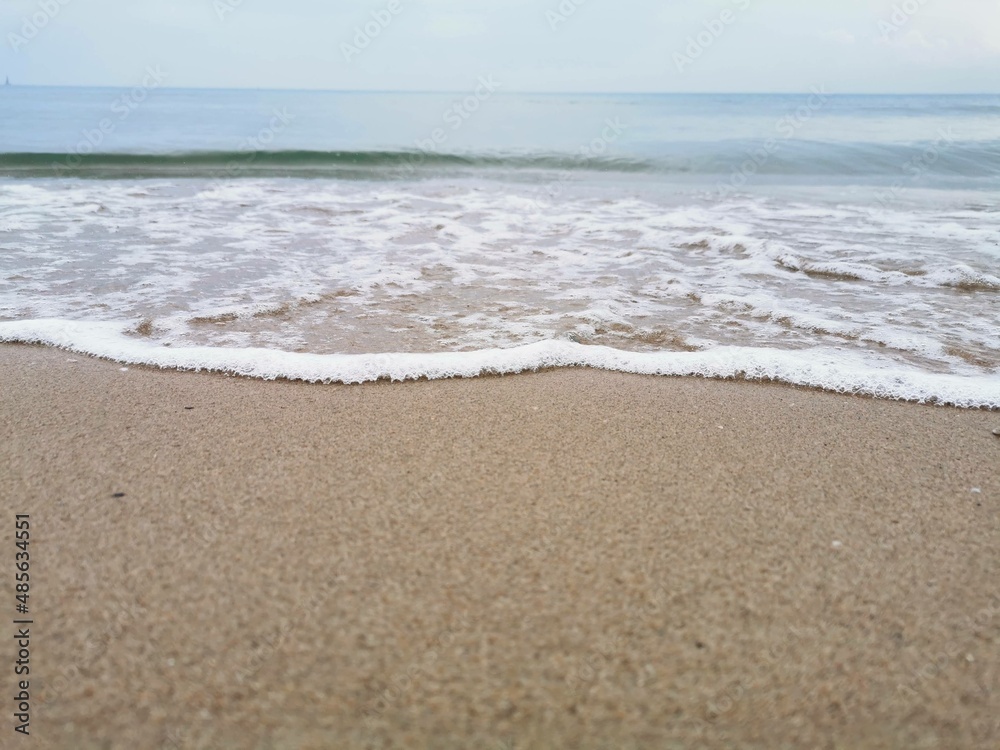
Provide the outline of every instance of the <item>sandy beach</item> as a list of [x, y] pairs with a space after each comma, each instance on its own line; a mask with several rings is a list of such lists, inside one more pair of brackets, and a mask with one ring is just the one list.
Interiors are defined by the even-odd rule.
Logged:
[[[328, 386], [134, 368], [41, 347], [3, 346], [0, 351], [0, 492], [8, 525], [16, 512], [32, 514], [32, 738], [14, 737], [9, 709], [0, 746], [60, 748], [753, 748], [997, 748], [1000, 744], [1000, 451], [1000, 414], [842, 396], [773, 384], [644, 377], [586, 369], [468, 380]], [[12, 600], [12, 575], [3, 575], [4, 600]], [[3, 660], [12, 662], [12, 639], [4, 638]]]

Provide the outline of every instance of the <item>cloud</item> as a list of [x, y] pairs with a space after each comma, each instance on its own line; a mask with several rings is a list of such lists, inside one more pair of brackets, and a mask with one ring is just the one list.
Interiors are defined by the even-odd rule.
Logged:
[[930, 50], [946, 50], [950, 45], [948, 40], [940, 37], [930, 38], [921, 31], [917, 30], [913, 30], [900, 37], [899, 42], [901, 46], [906, 47]]
[[942, 37], [936, 36], [932, 37], [917, 29], [914, 29], [887, 37], [880, 37], [877, 41], [882, 45], [902, 50], [911, 50], [940, 51], [947, 50], [950, 46], [949, 41]]
[[[471, 72], [489, 71], [504, 78], [507, 91], [804, 91], [818, 81], [842, 91], [996, 91], [1000, 58], [1000, 0], [839, 0], [831, 4], [796, 0], [548, 0], [400, 0], [403, 11], [371, 45], [358, 65], [345, 66], [339, 47], [390, 0], [365, 0], [353, 3], [307, 0], [283, 3], [225, 0], [236, 9], [220, 20], [211, 0], [86, 0], [59, 1], [64, 10], [21, 52], [0, 52], [0, 63], [22, 82], [44, 84], [130, 85], [147, 64], [160, 64], [171, 73], [171, 86], [262, 87], [410, 90], [463, 90]], [[23, 18], [51, 0], [0, 0], [8, 11], [0, 21], [0, 34], [19, 31]], [[672, 55], [707, 33], [715, 40], [694, 66], [678, 74]], [[562, 5], [580, 8], [553, 34], [545, 13]], [[733, 19], [716, 38], [723, 12]]]

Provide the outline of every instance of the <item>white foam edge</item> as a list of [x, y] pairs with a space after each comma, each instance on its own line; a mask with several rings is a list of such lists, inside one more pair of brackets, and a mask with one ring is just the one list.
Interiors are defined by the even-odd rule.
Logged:
[[729, 346], [694, 352], [633, 352], [560, 340], [548, 340], [511, 348], [435, 353], [316, 354], [264, 348], [232, 348], [207, 346], [167, 347], [125, 334], [129, 327], [120, 322], [38, 319], [0, 322], [0, 342], [42, 344], [128, 364], [180, 370], [221, 372], [268, 380], [282, 378], [312, 382], [353, 384], [384, 379], [395, 381], [468, 377], [566, 367], [584, 367], [646, 375], [689, 376], [774, 381], [838, 392], [882, 398], [974, 408], [1000, 409], [1000, 374], [972, 376], [933, 373], [873, 362], [863, 353], [830, 348], [794, 350]]

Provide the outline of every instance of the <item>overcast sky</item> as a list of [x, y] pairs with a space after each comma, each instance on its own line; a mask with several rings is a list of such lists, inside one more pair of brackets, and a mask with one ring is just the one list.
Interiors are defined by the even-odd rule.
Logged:
[[[822, 84], [831, 92], [997, 92], [1000, 88], [1000, 0], [491, 0], [134, 0], [1, 0], [0, 5], [0, 76], [8, 73], [15, 84], [136, 86], [148, 65], [167, 72], [169, 86], [379, 90], [466, 90], [479, 75], [493, 75], [506, 91], [797, 92]], [[367, 23], [373, 38], [355, 33]]]

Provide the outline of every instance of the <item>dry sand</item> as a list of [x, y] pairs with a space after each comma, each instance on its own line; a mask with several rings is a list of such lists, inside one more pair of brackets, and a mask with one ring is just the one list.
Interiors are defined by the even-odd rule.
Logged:
[[[13, 736], [8, 699], [0, 746], [70, 748], [785, 748], [1000, 748], [1000, 449], [999, 414], [853, 398], [775, 385], [643, 377], [579, 370], [457, 381], [329, 387], [131, 368], [37, 347], [0, 348], [0, 492], [8, 525], [14, 512], [32, 514], [33, 739]], [[2, 660], [12, 661], [11, 638], [3, 638]], [[3, 575], [4, 601], [10, 602], [10, 573]], [[14, 679], [5, 666], [4, 696]]]

